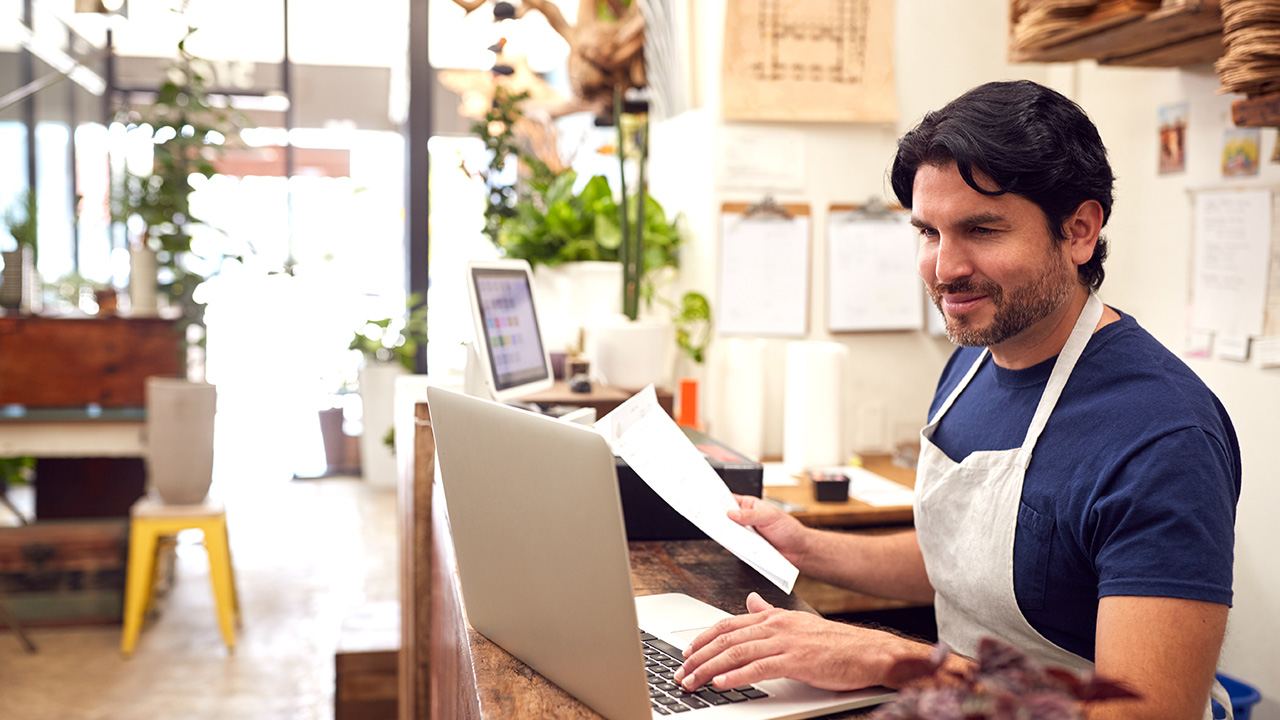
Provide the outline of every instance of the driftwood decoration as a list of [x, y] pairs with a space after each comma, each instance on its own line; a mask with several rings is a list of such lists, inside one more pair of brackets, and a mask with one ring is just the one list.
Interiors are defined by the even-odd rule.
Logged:
[[[514, 18], [520, 18], [532, 10], [541, 13], [550, 25], [569, 44], [568, 74], [576, 102], [571, 102], [572, 111], [588, 109], [598, 112], [605, 111], [611, 105], [615, 88], [644, 87], [646, 83], [643, 57], [644, 21], [637, 2], [626, 3], [622, 0], [585, 0], [580, 3], [576, 25], [570, 25], [557, 5], [550, 0], [522, 0], [514, 10]], [[453, 0], [469, 13], [486, 4], [489, 0]], [[601, 20], [597, 18], [597, 7], [606, 7], [616, 20]]]

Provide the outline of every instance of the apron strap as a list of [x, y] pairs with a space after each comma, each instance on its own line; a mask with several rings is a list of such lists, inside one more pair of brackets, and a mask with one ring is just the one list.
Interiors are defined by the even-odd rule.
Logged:
[[952, 391], [948, 397], [935, 413], [929, 422], [930, 425], [934, 424], [945, 414], [979, 369], [982, 363], [989, 354], [989, 348], [984, 348], [961, 380]]
[[1076, 322], [1070, 335], [1058, 357], [1027, 432], [1018, 459], [1024, 468], [1029, 464], [1033, 449], [1051, 414], [1078, 360], [1082, 354], [1102, 315], [1105, 306], [1092, 291]]

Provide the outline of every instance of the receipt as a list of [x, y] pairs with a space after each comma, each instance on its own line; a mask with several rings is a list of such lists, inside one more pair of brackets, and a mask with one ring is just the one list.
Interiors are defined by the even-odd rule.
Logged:
[[791, 593], [799, 570], [752, 528], [741, 526], [727, 517], [726, 513], [738, 506], [728, 488], [698, 450], [660, 406], [654, 388], [651, 384], [597, 422], [594, 427], [607, 440], [615, 455], [620, 457], [668, 504], [702, 531], [787, 593]]

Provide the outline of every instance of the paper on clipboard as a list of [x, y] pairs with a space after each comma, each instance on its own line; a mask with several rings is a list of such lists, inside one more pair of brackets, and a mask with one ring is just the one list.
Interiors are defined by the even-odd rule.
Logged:
[[924, 296], [917, 270], [917, 235], [904, 213], [887, 212], [882, 216], [867, 216], [857, 210], [850, 212], [833, 212], [829, 214], [828, 233], [828, 318], [830, 331], [919, 330], [924, 322]]
[[609, 443], [614, 453], [620, 457], [661, 497], [690, 522], [787, 593], [792, 592], [799, 570], [753, 529], [738, 525], [725, 514], [738, 506], [728, 488], [675, 423], [659, 406], [654, 388], [651, 384], [597, 422], [594, 427]]
[[810, 260], [810, 219], [806, 211], [788, 217], [748, 215], [744, 212], [723, 212], [721, 216], [721, 236], [719, 270], [719, 300], [717, 308], [717, 333], [728, 335], [803, 337], [808, 333], [809, 266]]

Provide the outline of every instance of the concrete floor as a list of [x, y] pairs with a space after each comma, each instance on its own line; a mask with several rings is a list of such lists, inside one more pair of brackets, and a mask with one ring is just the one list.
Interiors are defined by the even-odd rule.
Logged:
[[229, 527], [243, 619], [235, 651], [229, 654], [218, 631], [205, 554], [198, 534], [180, 537], [173, 590], [160, 602], [160, 615], [144, 627], [132, 658], [126, 659], [119, 654], [120, 626], [30, 630], [39, 653], [27, 654], [9, 631], [0, 632], [0, 718], [7, 720], [220, 720], [251, 719], [329, 720], [333, 718], [334, 652], [344, 617], [366, 604], [397, 601], [396, 502], [394, 488], [372, 486], [351, 477], [296, 481], [285, 478], [236, 483], [221, 494], [228, 507]]

